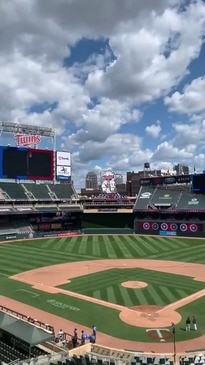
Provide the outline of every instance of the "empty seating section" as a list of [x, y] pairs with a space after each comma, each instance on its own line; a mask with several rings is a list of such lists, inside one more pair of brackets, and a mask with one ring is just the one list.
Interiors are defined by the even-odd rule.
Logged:
[[141, 187], [140, 191], [137, 198], [134, 206], [134, 210], [136, 210], [147, 209], [150, 202], [150, 200], [155, 193], [156, 189], [157, 188], [145, 187]]
[[181, 191], [162, 188], [142, 187], [140, 190], [139, 194], [135, 203], [134, 210], [153, 209], [157, 209], [157, 207], [165, 207], [176, 208], [180, 200], [182, 194], [188, 194], [186, 193], [182, 193]]
[[[121, 351], [118, 351], [120, 355], [116, 357], [111, 357], [104, 355], [100, 356], [90, 353], [84, 355], [78, 356], [73, 355], [72, 357], [66, 358], [61, 361], [57, 361], [57, 365], [64, 365], [62, 364], [71, 365], [122, 365], [126, 364], [131, 365], [147, 365], [151, 364], [156, 365], [174, 365], [173, 357], [164, 355], [160, 356], [148, 356], [144, 355], [134, 356], [134, 354], [124, 352], [123, 357]], [[115, 351], [115, 352], [117, 356], [117, 351]], [[52, 364], [56, 364], [53, 361]], [[109, 351], [112, 352], [112, 350]]]
[[31, 192], [35, 199], [40, 200], [51, 200], [51, 198], [49, 194], [49, 191], [46, 185], [44, 184], [38, 184], [33, 183], [29, 184], [24, 184], [25, 188], [30, 192]]
[[9, 233], [9, 234], [14, 233], [29, 233], [31, 232], [31, 228], [27, 220], [23, 218], [15, 218], [17, 219], [13, 219], [6, 222], [1, 222], [0, 227], [0, 234], [4, 234]]
[[10, 182], [0, 182], [0, 188], [1, 190], [4, 194], [6, 199], [19, 200], [23, 200], [28, 199], [23, 188], [21, 184]]
[[36, 346], [30, 349], [28, 344], [25, 343], [21, 341], [17, 338], [15, 338], [11, 336], [8, 341], [2, 340], [0, 340], [0, 360], [5, 362], [6, 363], [10, 363], [11, 361], [20, 360], [25, 360], [29, 358], [29, 351], [30, 353], [30, 357], [35, 358], [39, 356], [48, 354], [47, 352]]
[[64, 200], [70, 200], [73, 195], [75, 195], [74, 189], [72, 184], [52, 184], [54, 185], [49, 185], [50, 190], [56, 195], [57, 199]]
[[39, 200], [45, 201], [58, 200], [69, 200], [76, 195], [74, 188], [72, 184], [46, 184], [42, 183], [38, 184], [34, 183], [27, 183], [5, 182], [0, 182], [0, 201], [9, 200], [16, 200], [21, 201], [28, 200], [26, 201]]
[[157, 190], [156, 188], [155, 194], [152, 195], [150, 200], [150, 204], [154, 206], [162, 206], [169, 205], [173, 207], [173, 208], [176, 207], [181, 195], [181, 192], [176, 190], [175, 191], [166, 189], [162, 189], [158, 188]]
[[182, 210], [186, 210], [205, 209], [205, 195], [200, 194], [194, 194], [183, 192], [181, 195], [181, 197], [177, 205], [177, 209]]

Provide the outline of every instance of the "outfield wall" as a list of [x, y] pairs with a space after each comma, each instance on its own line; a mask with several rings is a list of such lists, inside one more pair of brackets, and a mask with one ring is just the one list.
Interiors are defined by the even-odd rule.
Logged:
[[95, 214], [91, 213], [86, 213], [82, 215], [82, 220], [81, 227], [83, 231], [89, 229], [97, 229], [98, 231], [102, 229], [115, 229], [113, 230], [118, 229], [123, 230], [121, 229], [132, 230], [133, 232], [134, 220], [134, 214], [132, 213], [113, 213], [105, 212], [101, 213], [99, 212]]

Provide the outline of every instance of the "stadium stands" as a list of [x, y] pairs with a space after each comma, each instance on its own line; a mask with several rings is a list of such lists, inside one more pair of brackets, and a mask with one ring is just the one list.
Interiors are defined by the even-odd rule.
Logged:
[[134, 207], [134, 211], [160, 209], [158, 208], [165, 209], [182, 211], [201, 210], [205, 210], [205, 195], [201, 194], [195, 194], [184, 190], [182, 191], [173, 189], [160, 188], [142, 187], [136, 200]]
[[5, 197], [5, 199], [18, 200], [28, 200], [28, 198], [25, 193], [25, 191], [22, 186], [21, 184], [10, 182], [0, 182], [0, 187], [1, 191]]
[[28, 183], [4, 182], [0, 182], [0, 201], [6, 201], [10, 200], [17, 201], [26, 201], [31, 200], [29, 201], [39, 200], [46, 201], [65, 200], [69, 200], [76, 195], [73, 185], [71, 183], [65, 184], [60, 184]]
[[0, 223], [0, 235], [3, 234], [18, 234], [16, 233], [23, 234], [28, 234], [31, 232], [31, 228], [28, 222], [25, 218], [20, 218], [16, 217], [18, 218], [12, 220], [12, 224], [11, 225], [11, 221], [4, 221]]
[[205, 195], [199, 194], [194, 194], [183, 192], [177, 205], [177, 209], [182, 210], [204, 210], [205, 208]]
[[154, 194], [150, 197], [149, 205], [156, 208], [159, 207], [176, 207], [177, 204], [181, 196], [181, 191], [174, 190], [170, 190], [158, 188], [159, 189], [156, 189]]
[[51, 191], [52, 192], [53, 192], [57, 199], [62, 200], [70, 200], [71, 198], [72, 197], [76, 195], [74, 188], [72, 184], [55, 184], [51, 185], [50, 183], [49, 187]]
[[134, 206], [134, 210], [139, 210], [148, 209], [149, 203], [150, 203], [150, 199], [152, 198], [156, 191], [156, 188], [146, 187], [141, 187], [139, 194], [137, 198]]
[[31, 197], [33, 196], [34, 199], [39, 200], [50, 200], [52, 199], [50, 195], [49, 196], [49, 191], [46, 185], [41, 183], [42, 184], [38, 184], [32, 183], [30, 184], [22, 184]]

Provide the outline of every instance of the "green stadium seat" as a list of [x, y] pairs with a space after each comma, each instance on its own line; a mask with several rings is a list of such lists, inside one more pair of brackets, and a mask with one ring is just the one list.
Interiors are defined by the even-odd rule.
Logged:
[[27, 184], [29, 183], [25, 184], [24, 185], [24, 186], [29, 193], [35, 198], [33, 199], [40, 200], [51, 200], [51, 196], [49, 195], [49, 191], [46, 184], [41, 183], [39, 184], [33, 183]]
[[1, 190], [4, 194], [6, 198], [6, 199], [17, 200], [28, 200], [28, 197], [27, 197], [23, 188], [20, 184], [13, 182], [0, 182], [0, 188]]
[[72, 196], [76, 195], [73, 185], [70, 183], [67, 183], [63, 184], [50, 184], [49, 186], [50, 190], [54, 193], [57, 199], [62, 200], [70, 200]]

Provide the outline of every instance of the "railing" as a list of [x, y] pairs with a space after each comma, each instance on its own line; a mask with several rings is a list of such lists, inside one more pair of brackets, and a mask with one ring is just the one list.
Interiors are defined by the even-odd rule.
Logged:
[[0, 310], [5, 313], [8, 314], [9, 314], [17, 318], [28, 322], [48, 331], [54, 334], [54, 327], [50, 326], [50, 325], [33, 318], [30, 317], [16, 311], [0, 305]]

